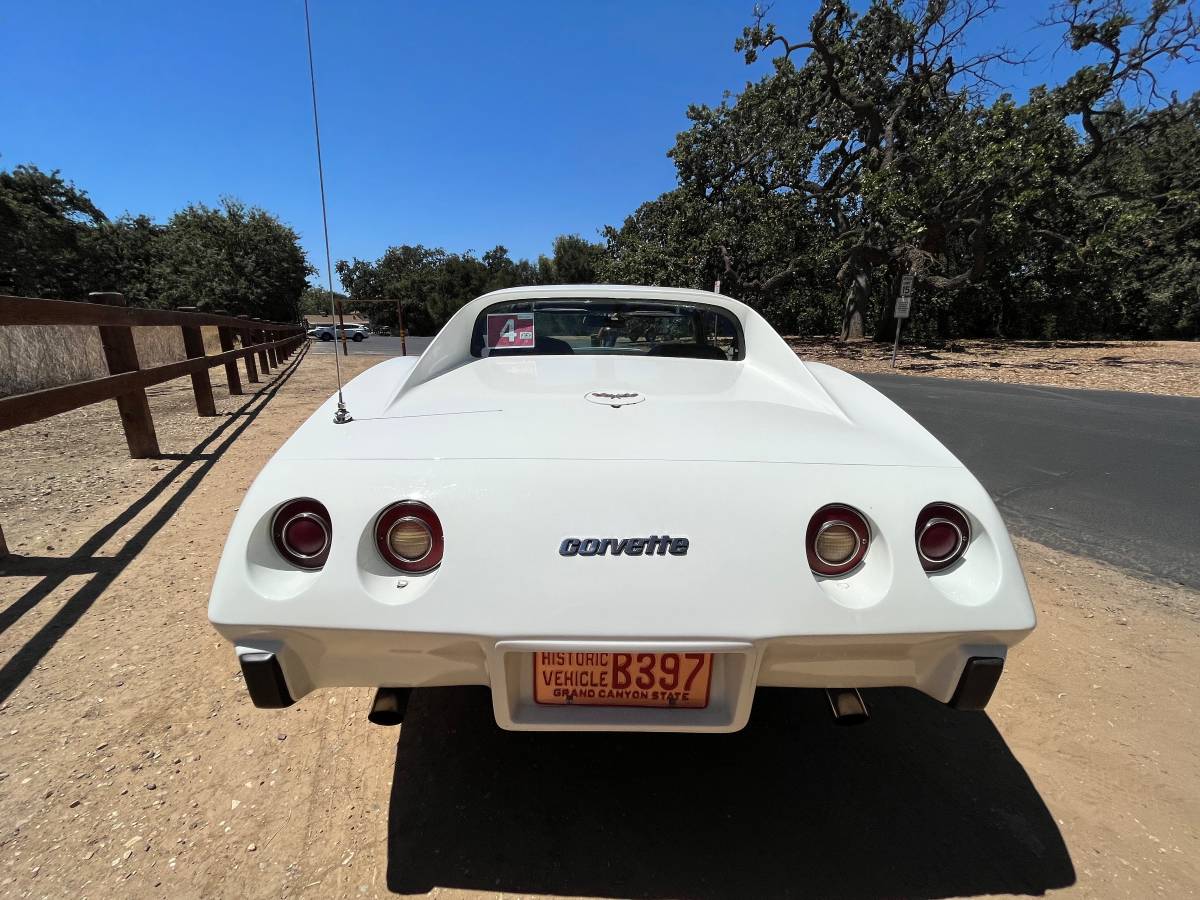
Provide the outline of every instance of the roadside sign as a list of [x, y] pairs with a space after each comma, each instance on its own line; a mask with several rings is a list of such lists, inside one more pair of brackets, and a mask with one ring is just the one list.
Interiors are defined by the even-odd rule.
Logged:
[[896, 301], [894, 315], [898, 319], [909, 318], [915, 278], [913, 275], [903, 275], [901, 281], [900, 291]]
[[915, 279], [914, 275], [908, 274], [901, 277], [900, 290], [896, 300], [894, 316], [897, 320], [896, 324], [895, 337], [892, 356], [892, 368], [895, 368], [903, 321], [909, 317]]

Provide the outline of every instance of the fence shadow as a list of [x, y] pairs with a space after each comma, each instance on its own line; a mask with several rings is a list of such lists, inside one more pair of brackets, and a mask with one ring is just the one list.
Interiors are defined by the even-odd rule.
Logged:
[[[1, 563], [6, 576], [43, 576], [41, 580], [0, 611], [0, 635], [73, 575], [92, 573], [90, 577], [0, 669], [0, 703], [7, 699], [56, 643], [81, 617], [137, 556], [186, 501], [229, 447], [238, 439], [292, 375], [308, 351], [303, 347], [290, 363], [217, 426], [187, 454], [165, 454], [156, 458], [179, 460], [159, 480], [91, 536], [69, 557], [55, 557], [10, 555]], [[114, 552], [101, 557], [95, 555], [128, 524], [164, 495], [167, 500]]]
[[494, 725], [487, 689], [445, 688], [416, 691], [398, 742], [389, 816], [388, 888], [399, 893], [424, 893], [435, 886], [520, 893], [652, 898], [837, 897], [938, 897], [1002, 893], [1038, 894], [1075, 883], [1075, 873], [1067, 848], [1038, 792], [986, 714], [953, 712], [912, 690], [866, 691], [874, 718], [864, 727], [844, 729], [832, 725], [822, 692], [759, 690], [750, 727], [734, 735], [508, 733]]

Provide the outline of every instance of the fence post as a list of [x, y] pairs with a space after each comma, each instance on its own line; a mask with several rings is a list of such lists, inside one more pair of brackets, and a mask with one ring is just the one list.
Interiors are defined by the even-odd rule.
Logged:
[[[190, 374], [198, 415], [205, 417], [217, 416], [208, 368]], [[205, 357], [205, 353], [201, 328], [196, 325], [182, 325], [181, 329], [186, 358], [192, 359]], [[179, 307], [180, 312], [196, 312], [198, 307]]]
[[[131, 458], [149, 458], [158, 456], [160, 452], [145, 388], [138, 388], [118, 396], [116, 399]], [[140, 367], [131, 327], [126, 325], [97, 326], [109, 373], [113, 375], [139, 370]], [[110, 292], [94, 292], [89, 294], [89, 302], [122, 307], [127, 306], [123, 294]]]
[[[253, 353], [248, 353], [243, 357], [247, 373], [249, 383], [258, 383], [259, 379]], [[240, 330], [241, 343], [243, 348], [249, 347], [254, 343], [251, 330], [247, 327]], [[237, 317], [243, 319], [250, 318], [244, 314]]]
[[1, 559], [7, 556], [9, 552], [4, 536], [2, 527], [0, 527], [0, 559]]
[[[267, 348], [269, 360], [272, 366], [278, 368], [280, 364], [280, 356], [277, 347], [271, 346]], [[273, 343], [277, 336], [273, 328], [264, 332], [264, 339], [271, 341]]]
[[[261, 347], [257, 352], [259, 366], [264, 374], [269, 374], [270, 370], [270, 364], [266, 349]], [[255, 344], [261, 344], [265, 339], [265, 333], [260, 326], [253, 329], [253, 339]], [[253, 322], [262, 322], [260, 318], [254, 317]]]
[[[237, 369], [236, 360], [224, 364], [228, 387], [229, 395], [239, 395], [243, 393], [239, 374]], [[235, 349], [233, 329], [229, 326], [218, 326], [218, 336], [222, 352], [228, 352]], [[228, 315], [227, 310], [216, 310], [217, 314]]]

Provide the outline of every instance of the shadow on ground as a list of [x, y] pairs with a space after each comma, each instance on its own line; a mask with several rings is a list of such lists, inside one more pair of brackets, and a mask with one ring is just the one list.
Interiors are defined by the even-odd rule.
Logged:
[[[66, 632], [70, 630], [166, 524], [201, 483], [219, 459], [246, 430], [296, 370], [306, 353], [306, 347], [272, 376], [273, 380], [249, 394], [242, 405], [219, 422], [188, 454], [163, 454], [155, 458], [178, 460], [177, 464], [85, 541], [70, 557], [51, 557], [11, 554], [0, 566], [0, 576], [38, 576], [42, 579], [0, 611], [0, 635], [53, 593], [72, 575], [92, 576], [64, 601], [59, 608], [0, 668], [0, 703], [7, 699]], [[135, 532], [106, 555], [100, 553], [118, 533], [161, 498], [162, 504]]]
[[939, 897], [993, 893], [1039, 894], [1075, 883], [1075, 872], [1065, 843], [1036, 789], [985, 713], [954, 712], [911, 690], [866, 691], [874, 719], [862, 728], [832, 726], [823, 692], [759, 690], [750, 727], [733, 735], [508, 733], [494, 725], [488, 691], [482, 688], [417, 690], [399, 740], [390, 808], [388, 887], [400, 893], [424, 892], [435, 886], [520, 893], [648, 898], [839, 897]]

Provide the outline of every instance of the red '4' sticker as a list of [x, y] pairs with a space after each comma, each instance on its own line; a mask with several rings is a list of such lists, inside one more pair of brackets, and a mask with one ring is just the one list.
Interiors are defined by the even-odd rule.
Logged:
[[535, 347], [535, 329], [533, 313], [499, 313], [487, 315], [487, 345], [489, 349], [530, 348]]

